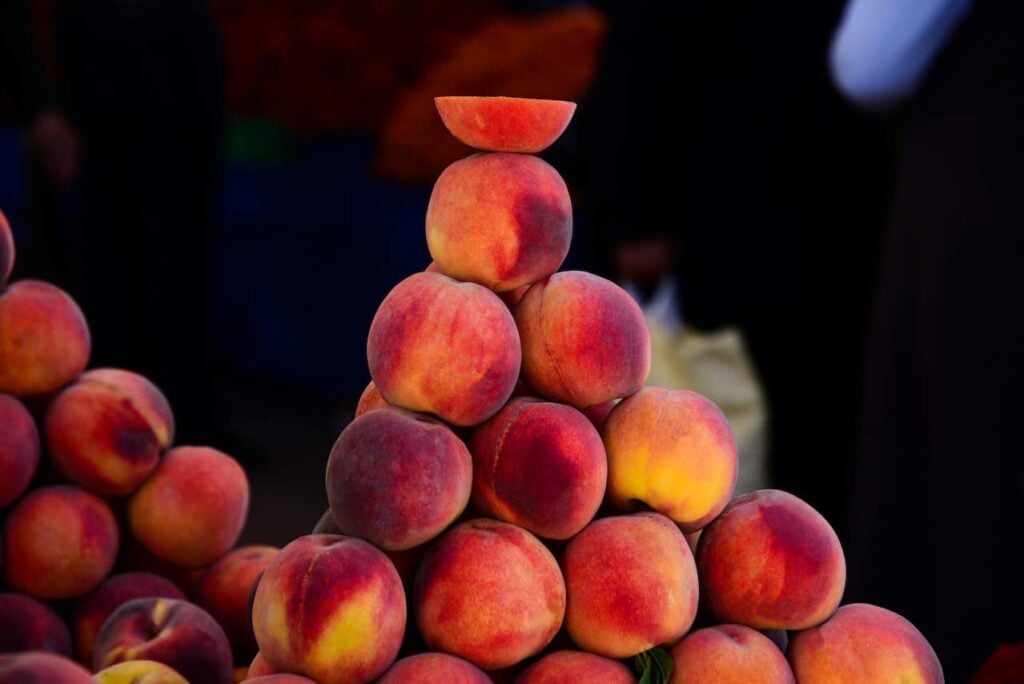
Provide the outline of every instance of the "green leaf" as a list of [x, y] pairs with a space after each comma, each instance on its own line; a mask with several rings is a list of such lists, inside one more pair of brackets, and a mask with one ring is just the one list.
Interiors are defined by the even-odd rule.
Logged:
[[634, 660], [634, 667], [640, 676], [638, 684], [667, 684], [674, 669], [674, 664], [668, 652], [661, 648], [653, 648], [636, 656]]

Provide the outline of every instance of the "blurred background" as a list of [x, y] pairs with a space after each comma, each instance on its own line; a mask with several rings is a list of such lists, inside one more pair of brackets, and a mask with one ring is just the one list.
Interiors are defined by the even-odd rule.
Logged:
[[50, 279], [81, 304], [95, 337], [92, 365], [122, 366], [148, 375], [168, 394], [178, 422], [179, 443], [209, 443], [239, 458], [253, 479], [253, 504], [244, 540], [281, 544], [310, 530], [327, 505], [322, 485], [325, 460], [368, 380], [364, 343], [376, 307], [395, 283], [429, 263], [422, 222], [433, 181], [447, 164], [471, 153], [443, 130], [431, 98], [449, 93], [569, 99], [580, 103], [572, 125], [544, 156], [566, 177], [574, 202], [574, 247], [564, 267], [596, 271], [627, 286], [647, 312], [655, 348], [651, 383], [701, 390], [726, 410], [741, 446], [740, 490], [771, 486], [794, 492], [827, 516], [845, 544], [850, 580], [846, 599], [876, 602], [908, 616], [937, 648], [950, 681], [964, 681], [999, 644], [1021, 641], [1022, 563], [1021, 342], [1015, 319], [1024, 218], [1024, 70], [1022, 5], [1009, 0], [821, 1], [774, 5], [752, 2], [625, 3], [489, 0], [340, 1], [336, 0], [5, 0], [0, 5], [0, 204], [13, 226], [19, 248], [14, 277]]

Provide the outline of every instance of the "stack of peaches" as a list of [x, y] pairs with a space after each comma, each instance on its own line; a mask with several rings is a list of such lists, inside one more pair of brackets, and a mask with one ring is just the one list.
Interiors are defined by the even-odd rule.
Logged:
[[381, 304], [369, 331], [368, 362], [372, 380], [329, 456], [325, 477], [329, 509], [311, 535], [294, 540], [273, 559], [256, 589], [251, 616], [259, 650], [248, 674], [292, 682], [796, 682], [943, 681], [936, 655], [917, 629], [894, 612], [867, 604], [840, 605], [847, 575], [842, 547], [828, 522], [807, 503], [783, 491], [763, 490], [732, 498], [738, 469], [736, 447], [727, 419], [711, 401], [691, 391], [644, 387], [650, 364], [650, 341], [642, 311], [620, 286], [584, 271], [559, 272], [572, 240], [571, 202], [558, 171], [535, 155], [556, 140], [571, 120], [573, 103], [512, 98], [444, 97], [436, 102], [447, 129], [480, 152], [450, 165], [436, 182], [426, 213], [426, 237], [433, 264], [396, 285]]
[[259, 577], [278, 550], [260, 545], [233, 549], [246, 520], [250, 492], [245, 473], [235, 460], [212, 447], [174, 446], [174, 419], [166, 398], [150, 380], [127, 370], [104, 368], [86, 370], [92, 343], [85, 318], [73, 299], [56, 286], [32, 279], [7, 284], [15, 254], [10, 226], [0, 212], [0, 534], [0, 683], [139, 682], [231, 684], [236, 663], [247, 664], [257, 650], [249, 618], [250, 596]]

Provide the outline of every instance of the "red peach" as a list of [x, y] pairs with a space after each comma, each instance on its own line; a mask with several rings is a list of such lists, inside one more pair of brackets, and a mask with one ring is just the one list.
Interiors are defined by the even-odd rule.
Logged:
[[48, 450], [58, 470], [70, 480], [98, 494], [109, 496], [125, 496], [134, 491], [156, 466], [160, 455], [173, 441], [174, 422], [170, 407], [161, 391], [145, 377], [129, 371], [113, 369], [96, 369], [83, 374], [76, 382], [62, 391], [47, 408], [44, 427]]
[[230, 646], [223, 631], [212, 617], [199, 607], [186, 601], [162, 598], [139, 598], [125, 603], [108, 618], [97, 636], [93, 656], [93, 668], [98, 671], [118, 663], [135, 660], [154, 660], [168, 666], [180, 674], [191, 684], [232, 684], [233, 670]]
[[483, 150], [535, 154], [549, 147], [563, 132], [568, 125], [577, 106], [571, 101], [529, 98], [462, 96], [442, 96], [434, 98], [435, 105], [445, 126], [458, 140], [471, 147]]
[[358, 417], [370, 411], [380, 408], [385, 408], [390, 406], [377, 389], [372, 379], [362, 393], [358, 401], [354, 417]]
[[237, 461], [220, 451], [206, 447], [181, 446], [168, 451], [156, 469], [128, 501], [128, 519], [132, 533], [157, 557], [183, 567], [196, 568], [210, 563], [223, 555], [236, 543], [244, 525], [249, 505], [249, 485], [244, 471]]
[[86, 367], [91, 349], [91, 339], [84, 316], [73, 299], [60, 289], [48, 283], [32, 280], [23, 280], [12, 284], [0, 296], [0, 391], [20, 396], [44, 394], [58, 389], [69, 382]]
[[704, 682], [717, 682], [723, 684], [746, 684], [757, 681], [766, 684], [795, 684], [794, 676], [783, 654], [770, 639], [753, 629], [739, 625], [725, 624], [702, 629], [689, 633], [670, 652], [675, 665], [670, 684], [698, 684]]
[[3, 476], [0, 480], [0, 509], [16, 500], [27, 488], [36, 470], [40, 460], [40, 443], [39, 434], [32, 416], [20, 401], [12, 396], [0, 393], [0, 472]]
[[518, 526], [487, 519], [475, 519], [452, 528], [431, 546], [422, 562], [415, 581], [414, 598], [420, 632], [430, 647], [461, 657], [484, 669], [494, 669], [509, 666], [537, 653], [550, 642], [561, 625], [565, 610], [565, 585], [556, 560], [537, 538]]
[[300, 673], [326, 684], [354, 681], [370, 681], [384, 672], [394, 660], [401, 644], [406, 624], [406, 602], [400, 579], [391, 562], [376, 548], [360, 539], [329, 535], [299, 537], [283, 548], [266, 571], [256, 591], [253, 607], [253, 627], [262, 656], [273, 671]]
[[383, 550], [403, 550], [422, 544], [436, 537], [461, 514], [469, 500], [473, 474], [472, 458], [464, 443], [442, 422], [434, 418], [395, 408], [385, 408], [359, 416], [342, 432], [331, 451], [326, 470], [327, 496], [333, 516], [342, 533], [366, 539]]
[[572, 210], [567, 185], [555, 169], [538, 157], [507, 153], [482, 153], [454, 162], [445, 169], [435, 183], [426, 211], [426, 239], [431, 256], [441, 272], [458, 280], [477, 282], [497, 292], [514, 290], [547, 277], [559, 268], [567, 256], [572, 234]]
[[45, 651], [71, 657], [71, 637], [67, 628], [59, 616], [47, 605], [30, 597], [14, 593], [0, 593], [0, 653], [27, 651]]
[[595, 654], [578, 651], [564, 650], [551, 653], [540, 659], [526, 670], [515, 680], [516, 684], [589, 684], [593, 682], [604, 684], [636, 684], [637, 678], [629, 668], [621, 662]]
[[257, 652], [248, 668], [247, 678], [249, 679], [271, 674], [274, 674], [273, 670], [267, 664], [260, 651]]
[[821, 623], [836, 610], [845, 586], [845, 559], [837, 536], [826, 520], [813, 508], [795, 496], [778, 490], [759, 490], [733, 499], [718, 518], [704, 528], [697, 547], [697, 562], [708, 606], [720, 621], [742, 624], [757, 629], [804, 629]]
[[619, 400], [614, 399], [603, 402], [580, 409], [588, 418], [599, 432], [602, 431], [608, 416], [619, 402]]
[[91, 664], [96, 637], [105, 622], [121, 605], [137, 598], [160, 597], [184, 600], [185, 595], [173, 582], [156, 574], [141, 572], [127, 572], [110, 577], [80, 602], [75, 609], [71, 622], [74, 633], [77, 657], [82, 663]]
[[494, 293], [475, 283], [461, 283], [440, 274], [423, 272], [410, 276], [398, 284], [382, 302], [371, 324], [367, 348], [370, 373], [379, 392], [389, 404], [411, 410], [432, 413], [455, 425], [466, 426], [482, 422], [498, 411], [507, 401], [518, 379], [521, 357], [518, 333], [509, 310]]
[[569, 406], [527, 398], [516, 398], [493, 417], [476, 428], [471, 436], [470, 445], [473, 458], [473, 501], [482, 511], [499, 519], [519, 525], [542, 537], [567, 540], [585, 527], [595, 515], [604, 497], [607, 474], [607, 461], [600, 435], [585, 415]]
[[2, 211], [0, 211], [0, 290], [3, 289], [8, 279], [13, 268], [15, 256], [15, 245], [11, 229], [7, 220]]
[[602, 434], [608, 458], [608, 494], [613, 504], [621, 510], [633, 510], [638, 503], [664, 514], [674, 520], [684, 532], [693, 532], [703, 527], [722, 511], [732, 496], [737, 476], [737, 448], [727, 419], [713, 402], [692, 391], [647, 387], [620, 402], [607, 418]]
[[398, 661], [378, 680], [378, 684], [431, 684], [435, 682], [443, 682], [447, 684], [492, 684], [490, 677], [470, 662], [448, 654], [431, 652], [409, 656]]
[[189, 684], [187, 680], [175, 670], [165, 664], [152, 660], [132, 660], [119, 663], [106, 668], [96, 673], [95, 678], [97, 684]]
[[641, 309], [622, 288], [596, 275], [579, 271], [559, 272], [533, 285], [522, 298], [513, 312], [522, 343], [522, 370], [526, 382], [543, 396], [580, 408], [633, 394], [643, 386], [650, 369], [651, 349], [648, 328]]
[[299, 675], [284, 673], [278, 674], [271, 674], [259, 677], [244, 680], [247, 684], [251, 683], [264, 684], [316, 684], [315, 680]]
[[18, 591], [38, 598], [51, 599], [72, 598], [86, 593], [96, 586], [108, 575], [116, 560], [119, 543], [118, 527], [113, 514], [105, 501], [76, 487], [60, 485], [34, 490], [21, 499], [5, 520], [5, 574], [8, 585]]
[[329, 507], [320, 518], [311, 532], [311, 534], [327, 534], [340, 535], [342, 533], [333, 517]]
[[689, 629], [695, 618], [698, 605], [698, 578], [692, 554], [681, 532], [671, 520], [659, 513], [638, 513], [626, 516], [616, 516], [595, 520], [569, 542], [563, 557], [567, 596], [566, 627], [574, 642], [587, 651], [613, 658], [630, 657], [655, 646], [677, 640]]
[[211, 614], [224, 630], [229, 639], [236, 662], [245, 662], [257, 649], [251, 618], [250, 601], [261, 576], [280, 550], [272, 546], [243, 546], [230, 552], [205, 570], [199, 579], [196, 594], [197, 603]]
[[914, 625], [896, 613], [873, 605], [860, 603], [842, 606], [825, 623], [793, 635], [787, 655], [799, 682], [920, 682], [924, 684], [938, 684], [944, 681], [941, 665], [932, 647]]
[[0, 684], [96, 684], [89, 671], [67, 658], [47, 652], [25, 652], [0, 656]]

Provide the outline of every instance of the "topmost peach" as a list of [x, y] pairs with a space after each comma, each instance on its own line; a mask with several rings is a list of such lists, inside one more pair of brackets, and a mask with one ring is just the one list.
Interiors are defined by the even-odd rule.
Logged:
[[435, 104], [446, 127], [460, 141], [474, 148], [489, 151], [537, 153], [550, 146], [562, 133], [569, 123], [576, 109], [576, 104], [568, 101], [543, 99], [500, 97], [446, 96], [435, 98]]
[[3, 288], [12, 269], [14, 261], [14, 245], [12, 233], [8, 223], [2, 211], [0, 211], [0, 289]]

